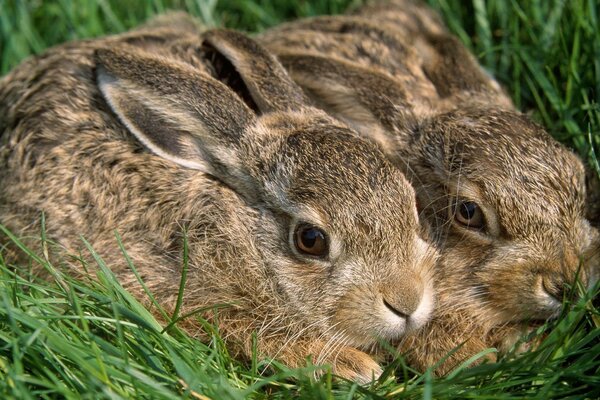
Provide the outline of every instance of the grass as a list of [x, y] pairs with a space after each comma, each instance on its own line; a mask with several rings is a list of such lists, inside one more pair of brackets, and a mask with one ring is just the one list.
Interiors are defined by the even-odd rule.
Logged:
[[[153, 316], [123, 290], [100, 259], [89, 269], [98, 271], [97, 281], [79, 281], [63, 275], [41, 255], [30, 253], [30, 257], [49, 271], [54, 279], [44, 282], [33, 277], [26, 266], [15, 267], [7, 264], [0, 249], [0, 398], [169, 398], [337, 398], [411, 398], [428, 399], [473, 398], [600, 398], [600, 308], [592, 302], [590, 294], [555, 321], [539, 329], [545, 339], [539, 349], [515, 357], [509, 355], [498, 363], [459, 370], [446, 378], [434, 379], [428, 372], [420, 376], [404, 366], [401, 358], [388, 367], [382, 379], [368, 388], [333, 379], [328, 373], [317, 381], [309, 379], [313, 368], [292, 371], [276, 363], [267, 374], [261, 374], [265, 363], [259, 359], [247, 366], [231, 358], [223, 346], [214, 327], [205, 327], [214, 337], [209, 344], [198, 343], [173, 326], [165, 332]], [[503, 83], [519, 107], [545, 126], [552, 135], [572, 148], [597, 169], [600, 146], [600, 108], [597, 102], [600, 91], [600, 4], [593, 0], [558, 0], [519, 2], [512, 0], [431, 0], [432, 5], [441, 12], [453, 32], [478, 56], [483, 65]], [[213, 26], [223, 25], [255, 32], [287, 19], [316, 14], [337, 13], [360, 1], [340, 0], [278, 0], [131, 0], [124, 8], [115, 0], [80, 1], [76, 6], [67, 0], [43, 1], [0, 0], [0, 74], [6, 73], [28, 55], [42, 52], [46, 47], [69, 40], [124, 31], [155, 14], [170, 9], [185, 9]]]
[[136, 300], [124, 290], [101, 259], [96, 257], [96, 264], [86, 266], [91, 271], [96, 271], [96, 280], [80, 281], [64, 275], [45, 258], [28, 250], [17, 239], [12, 238], [34, 262], [43, 267], [54, 279], [41, 281], [21, 267], [17, 272], [0, 257], [0, 398], [79, 398], [102, 399], [138, 398], [167, 399], [200, 399], [287, 398], [292, 397], [312, 399], [355, 398], [373, 399], [400, 398], [412, 399], [493, 398], [600, 398], [600, 310], [594, 307], [589, 295], [576, 304], [570, 305], [560, 319], [540, 328], [537, 333], [546, 337], [538, 349], [516, 357], [509, 355], [499, 363], [459, 369], [444, 379], [433, 379], [429, 373], [418, 375], [404, 366], [401, 358], [388, 366], [382, 378], [369, 387], [361, 387], [350, 382], [336, 381], [327, 373], [319, 380], [310, 380], [314, 367], [292, 370], [278, 364], [271, 366], [268, 374], [263, 374], [266, 360], [245, 365], [231, 358], [219, 338], [217, 329], [207, 324], [206, 329], [212, 333], [212, 342], [204, 344], [192, 339], [173, 326], [167, 330]]

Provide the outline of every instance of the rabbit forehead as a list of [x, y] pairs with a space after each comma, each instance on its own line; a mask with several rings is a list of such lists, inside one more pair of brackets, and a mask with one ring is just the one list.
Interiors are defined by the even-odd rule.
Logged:
[[539, 127], [517, 114], [491, 111], [488, 115], [463, 115], [458, 118], [454, 116], [445, 120], [444, 155], [445, 168], [453, 180], [469, 188], [468, 182], [476, 184], [481, 192], [482, 200], [498, 208], [498, 212], [505, 213], [504, 217], [513, 219], [542, 217], [546, 219], [581, 215], [585, 193], [585, 175], [582, 162], [568, 150], [553, 139]]
[[492, 178], [496, 174], [502, 178], [529, 178], [544, 181], [543, 176], [550, 180], [569, 182], [574, 177], [578, 180], [582, 179], [584, 170], [581, 161], [540, 127], [522, 115], [514, 112], [482, 109], [455, 113], [439, 120], [443, 127], [446, 157], [451, 163], [448, 168], [466, 167], [476, 172], [478, 166], [485, 167], [488, 178]]
[[[416, 209], [414, 191], [399, 169], [393, 166], [379, 149], [371, 143], [360, 138], [344, 126], [318, 114], [278, 113], [269, 117], [266, 122], [262, 117], [255, 129], [260, 129], [264, 134], [247, 143], [256, 158], [252, 174], [262, 183], [264, 200], [276, 209], [281, 209], [295, 217], [303, 218], [297, 211], [311, 209], [310, 214], [319, 216], [308, 221], [336, 231], [345, 237], [364, 237], [367, 231], [375, 234], [391, 230], [402, 236], [415, 233], [417, 228]], [[351, 235], [341, 233], [359, 230]]]
[[539, 230], [545, 231], [550, 227], [558, 228], [562, 232], [570, 231], [584, 221], [584, 199], [585, 193], [583, 172], [579, 173], [577, 160], [565, 158], [561, 161], [559, 157], [547, 159], [549, 164], [542, 168], [540, 164], [515, 159], [515, 164], [505, 166], [504, 174], [500, 174], [493, 179], [487, 178], [478, 180], [482, 194], [495, 209], [502, 224], [507, 233], [512, 236], [523, 236], [530, 235]]
[[284, 189], [289, 202], [310, 204], [331, 218], [344, 214], [364, 215], [365, 225], [370, 220], [386, 219], [393, 215], [399, 217], [407, 213], [412, 217], [412, 210], [415, 206], [413, 190], [400, 171], [393, 166], [377, 148], [355, 137], [341, 132], [303, 131], [290, 134], [281, 150], [281, 164], [288, 166], [286, 180], [288, 185]]

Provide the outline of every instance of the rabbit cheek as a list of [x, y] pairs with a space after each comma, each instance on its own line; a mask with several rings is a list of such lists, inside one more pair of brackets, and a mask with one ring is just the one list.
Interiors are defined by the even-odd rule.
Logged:
[[284, 259], [279, 260], [280, 267], [276, 273], [278, 276], [278, 285], [283, 296], [289, 301], [291, 310], [298, 311], [308, 319], [315, 320], [322, 320], [326, 319], [329, 299], [332, 295], [328, 291], [329, 284], [327, 277], [328, 267], [319, 263], [304, 263], [298, 262], [286, 263]]

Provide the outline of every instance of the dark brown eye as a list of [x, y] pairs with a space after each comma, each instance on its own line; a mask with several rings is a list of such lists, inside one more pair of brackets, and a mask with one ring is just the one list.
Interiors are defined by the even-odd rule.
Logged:
[[485, 224], [483, 213], [481, 209], [475, 202], [469, 201], [456, 201], [454, 219], [460, 224], [470, 228], [479, 230], [483, 228]]
[[294, 235], [294, 242], [297, 249], [300, 253], [312, 256], [323, 258], [328, 255], [329, 247], [327, 236], [324, 231], [311, 225], [305, 224], [299, 224], [296, 228]]

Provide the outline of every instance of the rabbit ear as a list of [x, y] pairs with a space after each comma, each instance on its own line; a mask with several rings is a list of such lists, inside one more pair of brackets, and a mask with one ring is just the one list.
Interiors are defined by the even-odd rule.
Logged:
[[429, 35], [427, 45], [431, 47], [431, 51], [421, 52], [425, 55], [429, 55], [424, 59], [423, 67], [427, 76], [432, 82], [441, 98], [446, 98], [458, 93], [465, 92], [483, 93], [488, 92], [503, 95], [501, 87], [479, 64], [475, 58], [461, 42], [458, 38], [448, 34], [440, 34], [438, 35]]
[[282, 54], [278, 57], [297, 83], [318, 102], [320, 106], [340, 119], [362, 134], [378, 142], [384, 150], [392, 149], [394, 141], [400, 140], [416, 127], [416, 120], [406, 94], [395, 80], [387, 75], [340, 60], [309, 54]]
[[207, 54], [207, 58], [212, 59], [213, 65], [219, 80], [230, 82], [232, 76], [236, 77], [239, 85], [231, 85], [245, 100], [251, 97], [255, 110], [263, 113], [277, 111], [299, 109], [307, 104], [307, 100], [302, 91], [291, 79], [281, 64], [277, 61], [273, 55], [255, 41], [243, 34], [233, 31], [221, 29], [215, 29], [204, 34], [204, 50]]
[[131, 47], [97, 50], [95, 56], [97, 64], [96, 72], [98, 87], [112, 110], [134, 135], [154, 153], [183, 166], [200, 170], [230, 183], [235, 180], [243, 179], [240, 169], [240, 158], [236, 146], [249, 125], [253, 124], [256, 116], [227, 86], [185, 64], [150, 56]]

